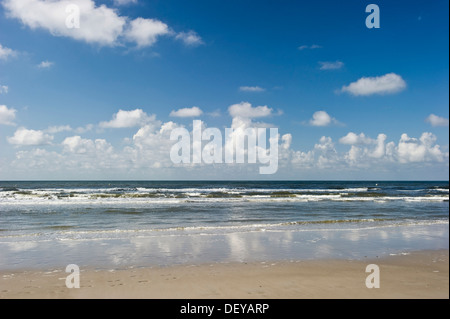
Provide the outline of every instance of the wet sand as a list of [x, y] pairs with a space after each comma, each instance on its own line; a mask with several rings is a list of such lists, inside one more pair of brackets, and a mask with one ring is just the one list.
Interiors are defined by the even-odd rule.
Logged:
[[[63, 269], [39, 270], [13, 270], [0, 272], [0, 298], [22, 299], [27, 298], [119, 298], [184, 299], [188, 298], [215, 299], [233, 298], [238, 299], [266, 299], [365, 298], [449, 298], [449, 250], [425, 250], [406, 254], [373, 259], [353, 260], [336, 259], [318, 260], [274, 261], [247, 263], [221, 263], [107, 270], [89, 269], [80, 269], [80, 288], [66, 288], [66, 278], [69, 274]], [[366, 277], [371, 274], [365, 272], [368, 264], [377, 264], [380, 270], [380, 288], [366, 288]]]

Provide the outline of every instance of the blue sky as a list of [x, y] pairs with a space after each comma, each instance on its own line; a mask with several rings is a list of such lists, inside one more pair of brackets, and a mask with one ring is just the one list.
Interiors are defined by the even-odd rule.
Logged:
[[[449, 147], [448, 121], [449, 105], [448, 79], [449, 41], [448, 1], [254, 1], [163, 1], [121, 0], [111, 1], [75, 0], [50, 1], [36, 0], [0, 0], [0, 179], [7, 179], [393, 179], [448, 179]], [[260, 176], [257, 164], [173, 165], [169, 155], [173, 142], [169, 137], [171, 129], [183, 126], [191, 130], [193, 119], [201, 119], [206, 127], [277, 127], [280, 135], [279, 169], [275, 175]], [[380, 7], [380, 28], [367, 28], [365, 7], [374, 2]], [[64, 10], [70, 3], [80, 7], [80, 28], [68, 29], [65, 23], [69, 14]], [[229, 109], [233, 105], [241, 111], [232, 116]], [[249, 104], [251, 112], [243, 112]]]

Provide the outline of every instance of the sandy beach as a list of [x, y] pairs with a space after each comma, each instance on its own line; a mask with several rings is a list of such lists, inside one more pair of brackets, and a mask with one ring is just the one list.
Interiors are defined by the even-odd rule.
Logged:
[[[449, 298], [449, 250], [426, 250], [380, 258], [361, 260], [339, 260], [341, 259], [245, 263], [222, 263], [124, 269], [115, 270], [81, 269], [80, 276], [80, 288], [67, 288], [65, 284], [67, 274], [64, 269], [5, 271], [1, 271], [0, 297], [4, 299], [43, 298], [120, 298], [207, 299], [240, 298], [251, 299], [255, 298], [260, 299], [371, 298]], [[377, 264], [380, 270], [380, 288], [367, 289], [365, 282], [368, 275], [365, 271], [368, 264]]]

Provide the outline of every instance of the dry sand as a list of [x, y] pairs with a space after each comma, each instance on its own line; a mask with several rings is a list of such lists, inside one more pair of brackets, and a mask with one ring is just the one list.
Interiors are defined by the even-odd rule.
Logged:
[[[66, 274], [63, 269], [50, 271], [25, 270], [19, 271], [0, 271], [0, 298], [20, 299], [25, 298], [162, 298], [166, 299], [179, 298], [185, 299], [190, 298], [278, 299], [327, 298], [449, 298], [449, 255], [448, 250], [414, 252], [408, 255], [391, 256], [384, 258], [361, 260], [324, 260], [253, 263], [226, 263], [144, 268], [120, 270], [109, 270], [81, 269], [80, 278], [80, 288], [68, 289], [65, 284]], [[365, 271], [368, 264], [377, 264], [380, 269], [380, 288], [368, 289], [365, 284], [368, 275]]]

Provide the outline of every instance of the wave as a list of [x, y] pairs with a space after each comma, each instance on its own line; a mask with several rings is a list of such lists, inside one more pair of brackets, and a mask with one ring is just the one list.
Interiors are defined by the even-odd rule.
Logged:
[[422, 185], [404, 187], [400, 186], [391, 187], [377, 186], [352, 187], [353, 185], [338, 186], [330, 185], [315, 188], [315, 185], [307, 185], [295, 187], [272, 187], [276, 184], [268, 183], [260, 186], [250, 185], [246, 187], [235, 185], [227, 185], [188, 187], [184, 184], [179, 187], [154, 187], [122, 185], [117, 187], [111, 187], [109, 183], [97, 187], [60, 187], [18, 188], [16, 184], [11, 187], [2, 187], [0, 193], [0, 204], [5, 205], [87, 205], [158, 204], [176, 204], [202, 202], [246, 201], [257, 202], [304, 202], [327, 201], [371, 201], [379, 203], [384, 203], [394, 201], [417, 202], [448, 202], [448, 188], [445, 184], [432, 186]]
[[367, 193], [363, 194], [357, 193], [328, 193], [320, 194], [281, 192], [249, 194], [211, 193], [207, 194], [197, 193], [166, 194], [160, 193], [130, 194], [70, 194], [45, 195], [22, 192], [17, 192], [10, 196], [0, 196], [0, 203], [3, 205], [30, 205], [34, 204], [43, 205], [47, 204], [50, 205], [81, 205], [85, 204], [90, 205], [115, 204], [167, 204], [195, 202], [222, 202], [231, 201], [278, 202], [282, 201], [291, 202], [338, 201], [363, 201], [386, 202], [398, 201], [417, 202], [448, 202], [449, 196], [445, 194], [430, 194], [419, 196], [390, 196], [384, 193]]
[[433, 190], [435, 191], [449, 193], [449, 189], [447, 188], [434, 188]]
[[77, 228], [77, 226], [67, 225], [51, 225], [49, 226], [45, 226], [44, 229], [57, 230], [65, 230], [70, 229]]
[[15, 191], [19, 191], [19, 189], [15, 187], [0, 187], [0, 192], [6, 192]]
[[395, 219], [383, 218], [372, 218], [368, 219], [345, 219], [329, 220], [303, 221], [287, 222], [280, 225], [302, 225], [321, 224], [330, 224], [351, 223], [357, 223], [378, 222], [391, 221]]
[[278, 223], [264, 223], [233, 225], [201, 226], [185, 226], [160, 228], [140, 229], [121, 229], [99, 230], [75, 230], [70, 226], [56, 226], [49, 232], [42, 231], [35, 233], [10, 234], [0, 235], [0, 243], [7, 243], [25, 241], [29, 241], [38, 242], [42, 241], [91, 240], [98, 240], [129, 239], [138, 237], [169, 236], [204, 235], [224, 235], [239, 232], [262, 232], [297, 231], [301, 232], [306, 231], [346, 231], [394, 227], [405, 227], [443, 225], [449, 225], [449, 220], [405, 220], [383, 219], [343, 219], [339, 220], [327, 220], [297, 221]]

